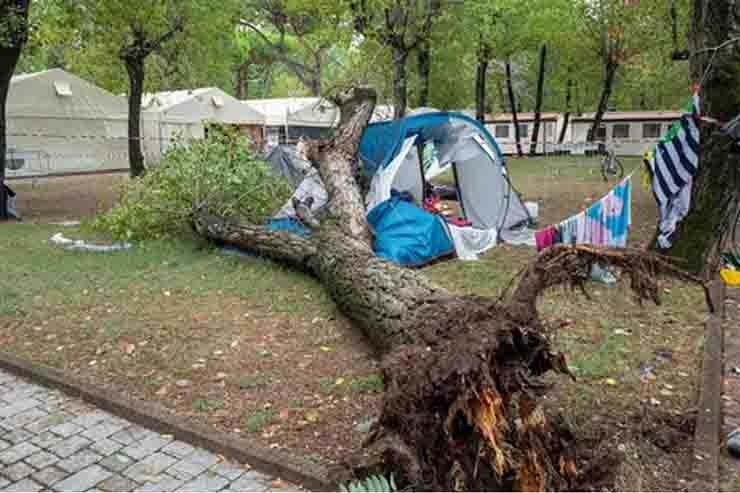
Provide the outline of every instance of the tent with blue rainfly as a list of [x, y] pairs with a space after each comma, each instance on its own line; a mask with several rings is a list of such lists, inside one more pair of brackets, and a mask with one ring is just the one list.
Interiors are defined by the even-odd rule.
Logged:
[[[366, 200], [369, 222], [375, 233], [375, 250], [378, 255], [404, 265], [422, 265], [435, 259], [456, 252], [461, 258], [472, 258], [494, 246], [503, 232], [532, 223], [528, 212], [512, 185], [507, 173], [503, 154], [489, 132], [476, 121], [460, 113], [429, 112], [391, 121], [369, 124], [364, 133], [359, 147], [359, 157], [370, 185]], [[442, 216], [425, 210], [423, 205], [430, 192], [429, 180], [450, 170], [454, 178], [461, 214], [466, 220], [463, 225], [450, 223]], [[319, 209], [325, 204], [325, 194], [311, 206]]]

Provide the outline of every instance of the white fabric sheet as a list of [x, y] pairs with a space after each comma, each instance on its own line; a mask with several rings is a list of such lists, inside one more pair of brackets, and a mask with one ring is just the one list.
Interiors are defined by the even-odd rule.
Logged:
[[497, 238], [496, 229], [479, 229], [468, 226], [466, 227], [459, 227], [452, 224], [447, 224], [448, 228], [456, 250], [457, 256], [462, 260], [478, 260], [478, 255], [496, 246]]

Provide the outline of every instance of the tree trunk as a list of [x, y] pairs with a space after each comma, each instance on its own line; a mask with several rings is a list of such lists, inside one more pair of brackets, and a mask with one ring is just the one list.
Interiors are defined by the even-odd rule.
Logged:
[[234, 91], [236, 99], [241, 100], [248, 99], [248, 83], [249, 69], [250, 65], [248, 61], [244, 61], [236, 67], [235, 74], [235, 91]]
[[23, 46], [27, 40], [28, 28], [28, 15], [30, 7], [30, 0], [0, 0], [0, 18], [6, 23], [0, 23], [0, 222], [9, 219], [9, 215], [7, 207], [7, 195], [4, 182], [5, 178], [7, 150], [7, 137], [6, 106], [11, 80], [21, 54]]
[[405, 116], [407, 104], [407, 61], [409, 53], [405, 48], [393, 45], [392, 49], [393, 63], [393, 85], [392, 89], [394, 109], [394, 119], [400, 119]]
[[419, 76], [419, 91], [417, 107], [427, 107], [429, 103], [430, 80], [431, 70], [431, 46], [428, 39], [420, 42], [417, 52], [417, 60]]
[[511, 112], [511, 108], [507, 107], [508, 99], [504, 94], [504, 90], [500, 80], [497, 80], [496, 82], [499, 99], [500, 103], [499, 105], [502, 112]]
[[602, 92], [599, 104], [592, 127], [588, 132], [587, 141], [590, 142], [594, 142], [597, 132], [601, 125], [603, 117], [608, 108], [609, 101], [613, 87], [614, 82], [619, 65], [617, 62], [610, 61], [606, 63], [605, 70], [605, 74]]
[[484, 123], [487, 109], [486, 99], [487, 83], [487, 75], [489, 63], [491, 56], [491, 46], [484, 42], [482, 34], [481, 33], [479, 40], [478, 63], [477, 67], [475, 93], [476, 101], [476, 118], [479, 122]]
[[143, 175], [145, 171], [144, 157], [142, 151], [141, 126], [141, 104], [143, 92], [143, 87], [145, 75], [145, 65], [144, 58], [138, 56], [134, 53], [130, 53], [124, 59], [129, 79], [129, 108], [128, 131], [128, 144], [130, 168], [130, 173], [132, 177], [137, 177]]
[[562, 144], [564, 141], [568, 127], [570, 123], [571, 110], [572, 92], [572, 86], [573, 82], [572, 79], [568, 79], [566, 87], [566, 98], [563, 125], [560, 131], [560, 134], [558, 139], [558, 143]]
[[7, 208], [7, 195], [4, 182], [5, 178], [6, 161], [7, 153], [6, 118], [6, 106], [10, 83], [15, 66], [21, 50], [19, 48], [15, 49], [4, 48], [0, 47], [0, 222], [9, 219], [9, 214]]
[[[540, 54], [540, 59], [538, 79], [534, 121], [531, 144], [530, 142], [530, 156], [535, 156], [537, 153], [537, 147], [541, 122], [541, 112], [543, 100], [546, 59], [547, 51], [547, 46], [543, 44]], [[543, 152], [545, 150], [543, 144]]]
[[519, 128], [518, 115], [516, 101], [513, 85], [510, 61], [507, 60], [505, 67], [506, 69], [506, 80], [513, 123], [514, 125], [514, 131], [517, 153], [518, 157], [523, 157], [523, 152], [521, 143], [520, 126]]
[[[558, 246], [545, 251], [529, 265], [512, 294], [501, 299], [453, 295], [416, 272], [375, 257], [357, 183], [352, 180], [351, 160], [357, 151], [360, 138], [375, 106], [373, 91], [355, 88], [337, 98], [342, 117], [338, 130], [328, 143], [311, 143], [310, 158], [318, 168], [328, 192], [331, 215], [307, 238], [285, 231], [268, 230], [257, 226], [236, 224], [196, 210], [193, 227], [203, 236], [244, 247], [317, 276], [339, 307], [365, 334], [383, 358], [382, 365], [386, 392], [378, 422], [370, 432], [365, 458], [352, 458], [348, 464], [354, 474], [393, 473], [400, 487], [418, 490], [517, 490], [526, 491], [579, 489], [575, 445], [563, 428], [550, 425], [541, 403], [546, 390], [535, 379], [551, 370], [569, 375], [564, 356], [553, 351], [537, 313], [537, 298], [546, 288], [563, 283], [579, 284], [595, 262], [602, 262], [626, 270], [639, 297], [657, 300], [659, 289], [656, 272], [682, 276], [660, 258], [638, 250], [606, 250], [590, 247]], [[344, 206], [331, 206], [338, 199]]]
[[314, 64], [310, 72], [311, 80], [310, 87], [311, 95], [315, 97], [322, 97], [322, 72], [324, 57], [324, 49], [320, 49], [313, 53], [314, 60]]
[[[720, 134], [716, 126], [704, 124], [702, 128], [698, 171], [693, 183], [690, 211], [674, 232], [672, 247], [664, 253], [686, 261], [691, 269], [696, 272], [702, 271], [709, 277], [716, 272], [719, 260], [718, 256], [737, 218], [740, 198], [740, 149], [731, 139]], [[718, 52], [700, 93], [702, 113], [722, 121], [728, 121], [740, 113], [740, 95], [735, 89], [740, 83], [740, 57], [736, 48], [729, 48]], [[728, 0], [694, 0], [690, 29], [690, 45], [692, 52], [707, 46], [717, 46], [737, 35], [739, 27], [736, 23], [733, 7], [737, 4]], [[691, 58], [691, 73], [695, 84], [700, 82], [712, 53], [705, 53]]]

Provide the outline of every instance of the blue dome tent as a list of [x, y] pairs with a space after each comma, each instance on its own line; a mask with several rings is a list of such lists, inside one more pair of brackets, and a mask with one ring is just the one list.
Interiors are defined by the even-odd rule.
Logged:
[[[375, 250], [378, 255], [404, 265], [422, 265], [442, 256], [456, 252], [460, 257], [470, 258], [494, 246], [504, 231], [532, 223], [528, 211], [510, 182], [502, 152], [489, 132], [476, 121], [460, 113], [430, 112], [392, 121], [369, 124], [360, 142], [359, 156], [363, 171], [371, 185], [366, 200], [369, 222], [375, 233]], [[468, 222], [465, 226], [450, 224], [441, 216], [425, 210], [423, 204], [428, 192], [428, 179], [452, 169], [461, 210]], [[434, 163], [430, 166], [423, 156], [428, 146], [433, 146]], [[278, 217], [283, 220], [292, 215], [289, 206]], [[323, 207], [322, 201], [315, 201], [314, 207]]]

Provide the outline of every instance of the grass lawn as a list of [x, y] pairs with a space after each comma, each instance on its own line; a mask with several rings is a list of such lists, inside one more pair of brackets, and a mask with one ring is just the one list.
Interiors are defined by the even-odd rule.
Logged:
[[[18, 181], [10, 184], [20, 194], [20, 207], [30, 221], [0, 225], [0, 348], [139, 398], [157, 401], [179, 415], [245, 436], [266, 447], [286, 448], [301, 460], [332, 463], [361, 445], [369, 419], [375, 414], [382, 390], [375, 361], [361, 337], [336, 310], [318, 282], [260, 259], [224, 256], [196, 239], [142, 243], [129, 251], [106, 254], [68, 252], [48, 243], [49, 236], [60, 230], [72, 238], [86, 233], [75, 228], [52, 225], [53, 220], [83, 218], [114, 203], [111, 185], [125, 177], [103, 176], [44, 180], [35, 185]], [[556, 335], [556, 347], [566, 353], [578, 379], [576, 384], [557, 377], [549, 405], [561, 411], [585, 439], [624, 450], [627, 460], [621, 472], [623, 489], [684, 490], [691, 458], [684, 417], [693, 405], [705, 307], [701, 290], [679, 282], [665, 281], [663, 305], [637, 305], [624, 282], [614, 287], [590, 284], [591, 299], [565, 289], [552, 289], [541, 299], [540, 310], [551, 323], [566, 325]], [[601, 197], [610, 187], [601, 180], [596, 160], [561, 158], [510, 159], [512, 181], [527, 200], [540, 200], [541, 224], [562, 220]], [[534, 248], [501, 245], [474, 262], [449, 261], [426, 268], [423, 272], [456, 292], [496, 295], [535, 253]], [[650, 239], [656, 219], [653, 197], [634, 180], [632, 244], [643, 244]], [[627, 169], [638, 166], [638, 160], [624, 162]]]

